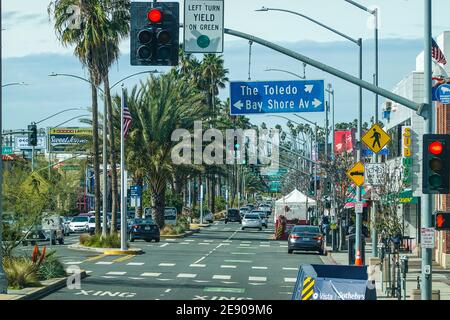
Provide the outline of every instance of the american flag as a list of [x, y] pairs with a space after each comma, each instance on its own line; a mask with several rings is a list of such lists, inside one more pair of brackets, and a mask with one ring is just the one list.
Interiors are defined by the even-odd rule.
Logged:
[[432, 56], [437, 62], [441, 64], [446, 65], [447, 63], [446, 59], [443, 53], [434, 39], [432, 39]]
[[127, 138], [132, 121], [132, 117], [130, 112], [125, 102], [123, 113], [124, 114], [123, 117], [124, 135], [124, 139], [126, 139]]

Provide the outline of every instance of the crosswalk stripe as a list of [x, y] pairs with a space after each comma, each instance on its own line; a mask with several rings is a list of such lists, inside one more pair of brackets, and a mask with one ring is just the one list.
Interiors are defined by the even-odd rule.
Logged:
[[162, 267], [172, 267], [176, 265], [175, 263], [160, 263], [159, 266]]
[[295, 278], [284, 278], [284, 281], [287, 282], [296, 282], [297, 279]]
[[236, 269], [237, 267], [238, 266], [232, 265], [221, 265], [221, 268]]
[[207, 266], [204, 264], [191, 264], [190, 267], [194, 267], [203, 268]]
[[253, 266], [252, 269], [261, 270], [267, 270], [268, 268], [269, 267], [265, 267]]
[[291, 271], [297, 271], [298, 269], [299, 268], [286, 267], [281, 268], [284, 270]]
[[191, 274], [181, 273], [177, 275], [177, 278], [194, 278], [198, 275], [196, 274]]
[[145, 264], [142, 262], [129, 262], [131, 263], [127, 263], [127, 265], [132, 266], [141, 266]]
[[99, 265], [109, 265], [113, 264], [112, 260], [111, 262], [101, 261], [94, 264]]
[[230, 280], [231, 278], [231, 276], [229, 275], [215, 275], [214, 274], [213, 279], [218, 280]]
[[124, 275], [128, 272], [119, 272], [114, 271], [106, 273], [106, 275]]
[[160, 273], [142, 273], [141, 276], [144, 277], [158, 277], [162, 274]]
[[64, 264], [71, 265], [78, 265], [84, 263], [81, 261], [67, 261], [69, 262], [64, 262]]
[[249, 281], [258, 281], [262, 282], [267, 281], [267, 278], [265, 277], [260, 277], [250, 276], [249, 279]]

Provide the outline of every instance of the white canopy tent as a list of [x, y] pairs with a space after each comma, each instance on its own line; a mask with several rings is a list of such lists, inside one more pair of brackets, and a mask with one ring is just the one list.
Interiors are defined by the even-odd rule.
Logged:
[[297, 189], [295, 189], [290, 193], [275, 202], [275, 210], [274, 221], [276, 221], [277, 217], [281, 215], [285, 216], [287, 220], [293, 220], [297, 219], [302, 220], [307, 220], [307, 208], [316, 206], [316, 201], [313, 199], [308, 197]]

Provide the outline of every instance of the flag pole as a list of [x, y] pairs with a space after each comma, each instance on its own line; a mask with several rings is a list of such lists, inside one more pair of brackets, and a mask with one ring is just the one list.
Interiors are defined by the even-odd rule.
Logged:
[[126, 236], [127, 232], [127, 225], [126, 221], [127, 213], [126, 197], [125, 193], [126, 191], [125, 170], [125, 151], [124, 153], [125, 148], [124, 129], [124, 118], [125, 96], [125, 91], [124, 86], [122, 83], [121, 106], [121, 145], [120, 143], [121, 151], [120, 153], [121, 157], [120, 161], [121, 173], [121, 217], [121, 251], [127, 250], [126, 242], [127, 238]]

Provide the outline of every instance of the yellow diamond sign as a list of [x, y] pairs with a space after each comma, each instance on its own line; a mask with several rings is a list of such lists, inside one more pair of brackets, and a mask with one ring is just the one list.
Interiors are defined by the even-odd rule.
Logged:
[[363, 186], [364, 182], [364, 178], [365, 168], [363, 163], [359, 162], [358, 161], [352, 168], [347, 171], [347, 175], [349, 178], [351, 180], [359, 187]]
[[371, 150], [376, 154], [377, 154], [391, 141], [391, 137], [378, 125], [376, 124], [371, 127], [371, 128], [362, 138], [362, 140], [367, 146]]

